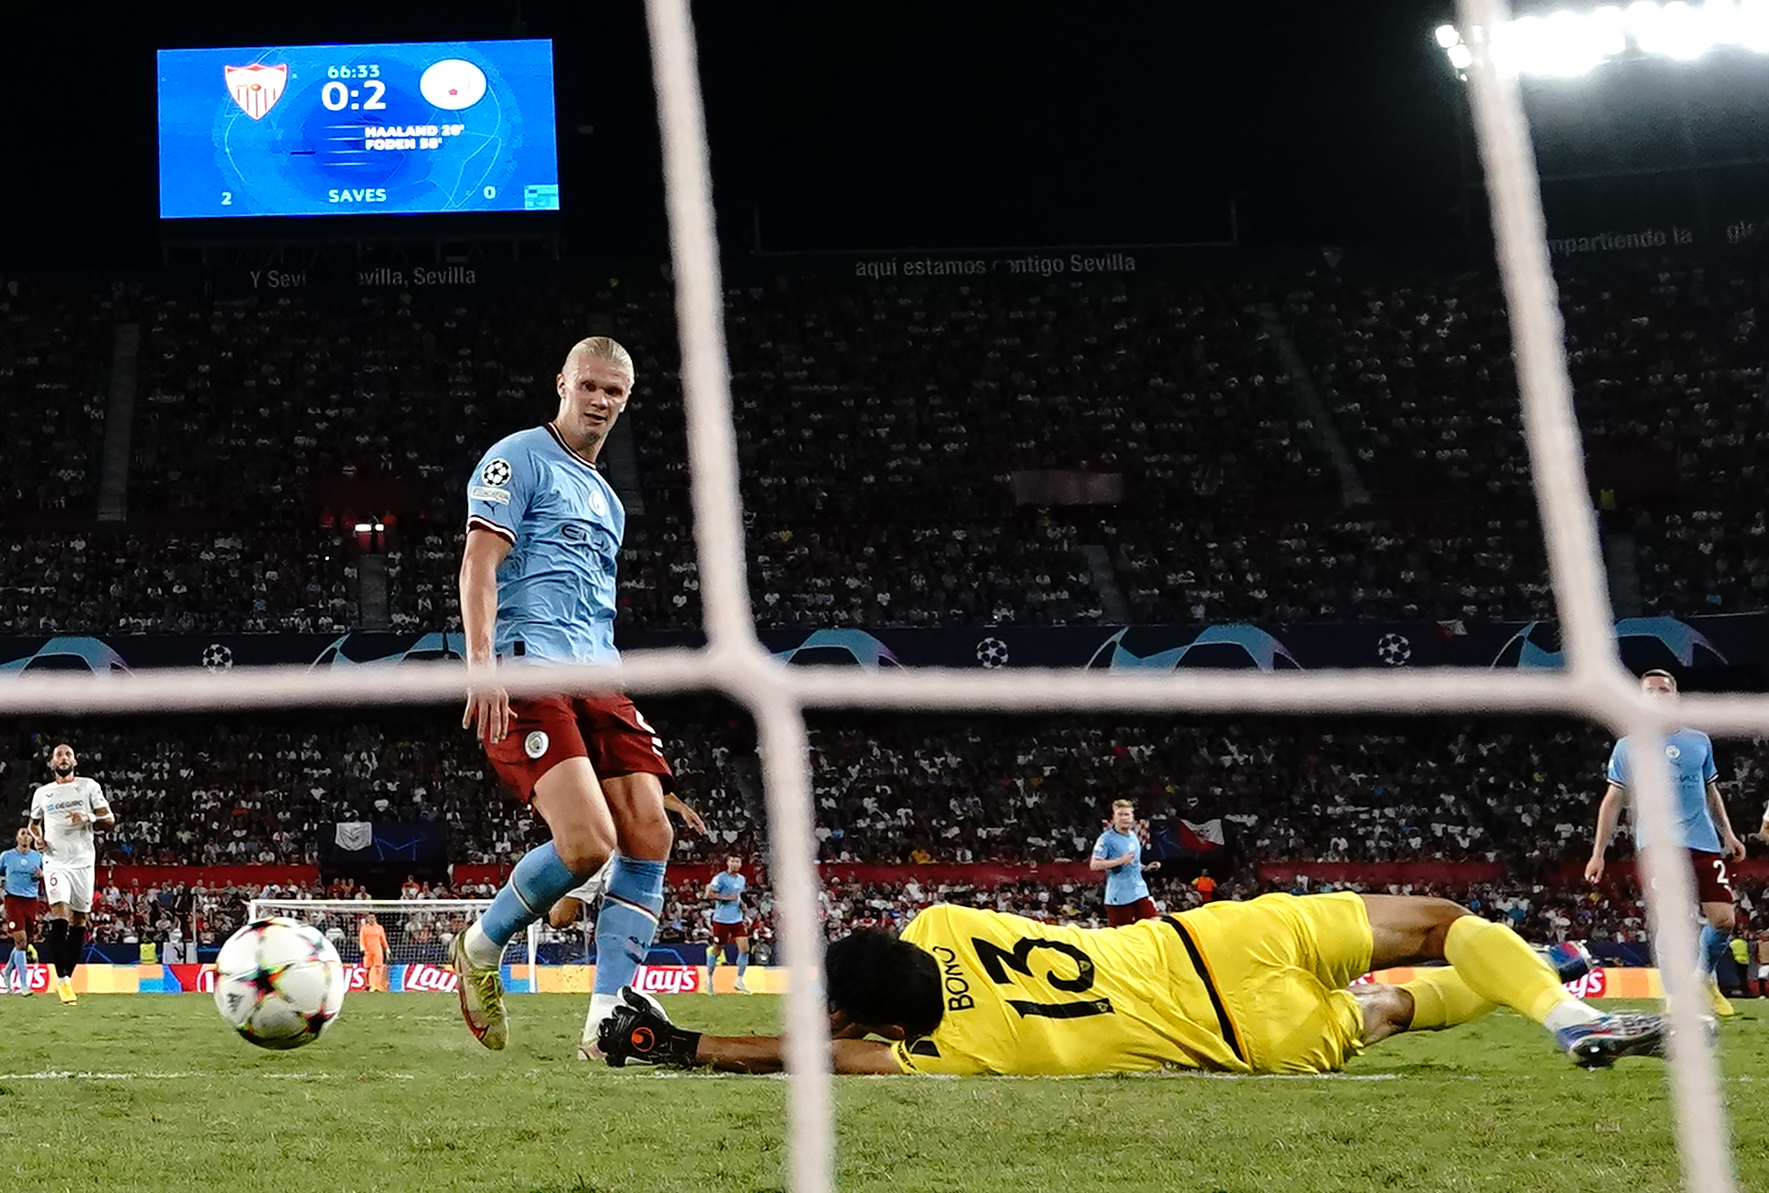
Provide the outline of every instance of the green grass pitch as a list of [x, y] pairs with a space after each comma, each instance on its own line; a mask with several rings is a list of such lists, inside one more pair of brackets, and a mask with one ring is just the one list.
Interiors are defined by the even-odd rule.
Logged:
[[[448, 996], [352, 994], [341, 1019], [323, 1041], [292, 1053], [259, 1052], [228, 1032], [205, 997], [93, 995], [66, 1009], [51, 996], [0, 999], [0, 1151], [10, 1187], [38, 1191], [217, 1189], [232, 1193], [381, 1190], [576, 1193], [649, 1190], [712, 1193], [783, 1189], [783, 1081], [593, 1068], [573, 1057], [585, 1001], [571, 996], [512, 997], [512, 1046], [501, 1055], [483, 1051], [463, 1029]], [[1250, 1079], [1186, 1075], [1056, 1080], [857, 1078], [837, 1082], [840, 1189], [1009, 1193], [1163, 1190], [1302, 1193], [1354, 1190], [1639, 1193], [1680, 1188], [1662, 1064], [1642, 1059], [1586, 1074], [1556, 1055], [1539, 1028], [1505, 1012], [1462, 1030], [1389, 1040], [1336, 1078]], [[1769, 1004], [1746, 1003], [1722, 1032], [1722, 1060], [1743, 1190], [1769, 1190]], [[771, 1030], [782, 1007], [776, 998], [698, 997], [665, 1000], [683, 1024], [730, 1033]]]

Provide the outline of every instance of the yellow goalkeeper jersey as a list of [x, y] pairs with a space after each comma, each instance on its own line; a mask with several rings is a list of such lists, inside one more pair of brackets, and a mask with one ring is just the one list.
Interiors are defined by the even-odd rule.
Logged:
[[1239, 1072], [1252, 1071], [1228, 1040], [1233, 1032], [1188, 946], [1183, 927], [1169, 916], [1115, 929], [1087, 929], [1047, 924], [1019, 916], [939, 904], [918, 914], [901, 937], [933, 954], [942, 972], [946, 1004], [942, 1023], [930, 1037], [894, 1044], [894, 1055], [902, 1071], [937, 1074], [1072, 1074], [1148, 1070], [1171, 1066]]

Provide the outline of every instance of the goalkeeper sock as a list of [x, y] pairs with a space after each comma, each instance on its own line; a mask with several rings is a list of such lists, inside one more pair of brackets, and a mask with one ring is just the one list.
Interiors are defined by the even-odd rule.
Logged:
[[1729, 936], [1709, 924], [1704, 924], [1700, 937], [1700, 955], [1703, 971], [1706, 976], [1715, 977], [1720, 960], [1727, 955]]
[[499, 964], [506, 945], [520, 932], [543, 917], [555, 902], [577, 886], [579, 881], [560, 859], [551, 841], [531, 850], [518, 861], [510, 877], [494, 898], [491, 905], [467, 931], [464, 945], [468, 958], [476, 965], [487, 966]]
[[1448, 930], [1444, 948], [1445, 957], [1474, 995], [1517, 1011], [1552, 1030], [1603, 1016], [1579, 1001], [1565, 989], [1554, 972], [1511, 928], [1470, 915], [1457, 919]]
[[1414, 1012], [1408, 1030], [1438, 1030], [1466, 1023], [1485, 1015], [1496, 1009], [1496, 1004], [1475, 993], [1452, 967], [1419, 970], [1413, 980], [1401, 984], [1399, 988], [1410, 993], [1414, 1001]]
[[635, 860], [618, 854], [613, 862], [596, 923], [596, 966], [593, 993], [616, 995], [623, 986], [631, 985], [655, 938], [658, 919], [663, 907], [663, 889], [666, 861]]

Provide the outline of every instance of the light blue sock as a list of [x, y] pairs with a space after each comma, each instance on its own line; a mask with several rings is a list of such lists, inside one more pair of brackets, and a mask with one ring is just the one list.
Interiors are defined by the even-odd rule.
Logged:
[[1716, 974], [1720, 960], [1728, 954], [1729, 934], [1720, 931], [1708, 924], [1704, 924], [1700, 937], [1700, 952], [1704, 971], [1710, 975]]
[[596, 922], [596, 967], [593, 994], [617, 994], [622, 987], [631, 984], [653, 943], [662, 906], [666, 862], [638, 860], [616, 855]]
[[710, 990], [714, 972], [717, 967], [723, 951], [724, 945], [714, 942], [708, 946], [706, 961], [706, 966], [708, 985]]
[[8, 986], [12, 993], [22, 993], [28, 990], [28, 979], [26, 967], [28, 963], [25, 950], [15, 947], [11, 952], [7, 969]]
[[491, 943], [500, 950], [520, 932], [544, 916], [558, 899], [579, 885], [580, 879], [574, 876], [559, 857], [553, 844], [549, 841], [524, 855], [514, 867], [510, 878], [497, 894], [478, 922], [478, 926]]
[[738, 953], [736, 965], [737, 969], [736, 979], [740, 984], [743, 980], [749, 963], [749, 952], [745, 950]]

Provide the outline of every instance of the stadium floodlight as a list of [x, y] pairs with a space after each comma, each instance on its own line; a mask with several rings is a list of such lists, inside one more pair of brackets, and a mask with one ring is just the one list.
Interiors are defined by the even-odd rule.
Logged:
[[[1489, 32], [1495, 62], [1526, 76], [1578, 78], [1606, 62], [1634, 56], [1660, 56], [1680, 61], [1693, 61], [1718, 48], [1735, 47], [1769, 55], [1769, 0], [1704, 0], [1698, 5], [1682, 0], [1638, 0], [1624, 8], [1605, 4], [1586, 13], [1564, 8], [1543, 16], [1527, 15]], [[1472, 60], [1471, 46], [1486, 40], [1488, 31], [1470, 26], [1467, 37], [1454, 25], [1437, 26], [1434, 37], [1458, 75], [1464, 75]]]

